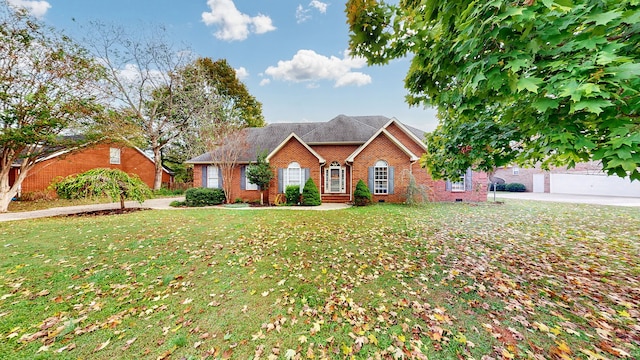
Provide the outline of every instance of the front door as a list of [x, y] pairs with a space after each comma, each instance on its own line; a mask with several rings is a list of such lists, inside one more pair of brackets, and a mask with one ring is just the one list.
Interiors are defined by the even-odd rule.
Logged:
[[345, 168], [341, 166], [338, 162], [332, 162], [330, 167], [325, 169], [325, 193], [345, 193], [346, 187], [346, 174]]

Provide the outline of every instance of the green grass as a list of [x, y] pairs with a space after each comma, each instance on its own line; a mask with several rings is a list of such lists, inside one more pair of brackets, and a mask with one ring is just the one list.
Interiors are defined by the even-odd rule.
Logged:
[[430, 359], [492, 358], [553, 358], [563, 354], [575, 359], [588, 359], [590, 352], [611, 359], [628, 354], [628, 358], [640, 358], [640, 211], [626, 208], [510, 201], [503, 205], [431, 204], [421, 207], [382, 205], [336, 211], [238, 211], [231, 209], [200, 209], [173, 211], [150, 211], [94, 218], [51, 218], [0, 224], [0, 353], [6, 359], [44, 358], [68, 359], [247, 358], [259, 356], [334, 358], [418, 357], [423, 354]]

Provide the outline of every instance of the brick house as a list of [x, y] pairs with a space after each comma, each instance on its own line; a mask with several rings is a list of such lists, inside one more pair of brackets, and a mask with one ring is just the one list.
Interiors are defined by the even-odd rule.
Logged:
[[[19, 196], [29, 193], [50, 192], [49, 188], [54, 180], [87, 171], [96, 168], [117, 168], [129, 174], [138, 175], [149, 187], [153, 187], [155, 175], [155, 166], [153, 160], [137, 147], [128, 146], [121, 143], [103, 143], [89, 144], [79, 149], [61, 151], [53, 153], [38, 159], [36, 165], [31, 169], [21, 185]], [[163, 169], [162, 184], [169, 186], [173, 183], [173, 176], [167, 169]], [[9, 182], [11, 187], [18, 175], [19, 167], [15, 165], [9, 175]]]
[[[352, 202], [356, 183], [361, 179], [367, 183], [372, 194], [372, 202], [404, 202], [410, 176], [414, 177], [417, 183], [425, 188], [431, 201], [486, 201], [487, 191], [487, 174], [469, 171], [456, 182], [431, 179], [425, 170], [421, 168], [418, 161], [427, 148], [423, 142], [424, 132], [383, 116], [350, 116], [340, 115], [328, 122], [306, 123], [281, 123], [271, 124], [263, 128], [248, 128], [243, 130], [246, 144], [233, 176], [234, 182], [231, 197], [251, 201], [259, 200], [260, 195], [256, 186], [248, 182], [245, 176], [246, 166], [255, 161], [259, 152], [267, 152], [267, 160], [276, 173], [265, 195], [265, 201], [274, 202], [278, 194], [282, 194], [288, 185], [303, 185], [310, 176], [319, 188], [323, 202]], [[206, 153], [186, 162], [194, 166], [194, 187], [222, 187], [221, 169], [216, 165], [216, 154]]]

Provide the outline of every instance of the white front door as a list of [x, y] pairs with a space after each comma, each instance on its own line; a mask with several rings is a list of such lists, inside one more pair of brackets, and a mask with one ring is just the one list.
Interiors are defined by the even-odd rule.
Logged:
[[341, 166], [338, 162], [333, 162], [329, 168], [325, 169], [325, 193], [345, 193], [346, 183], [345, 168]]

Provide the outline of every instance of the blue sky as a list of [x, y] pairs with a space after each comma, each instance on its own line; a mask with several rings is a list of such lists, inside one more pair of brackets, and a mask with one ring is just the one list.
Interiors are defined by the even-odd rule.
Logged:
[[351, 57], [348, 52], [348, 32], [344, 10], [345, 0], [334, 2], [314, 0], [297, 1], [277, 0], [126, 0], [9, 0], [9, 2], [25, 6], [47, 23], [73, 37], [78, 35], [79, 25], [94, 20], [120, 24], [133, 28], [150, 24], [166, 26], [173, 37], [172, 42], [186, 44], [199, 56], [215, 59], [225, 58], [236, 71], [249, 90], [263, 105], [263, 112], [267, 123], [285, 122], [327, 121], [340, 114], [351, 115], [382, 115], [396, 118], [402, 122], [426, 131], [433, 130], [437, 123], [434, 109], [410, 108], [404, 101], [405, 92], [403, 81], [409, 66], [409, 59], [397, 60], [386, 66], [368, 67], [363, 59]]

